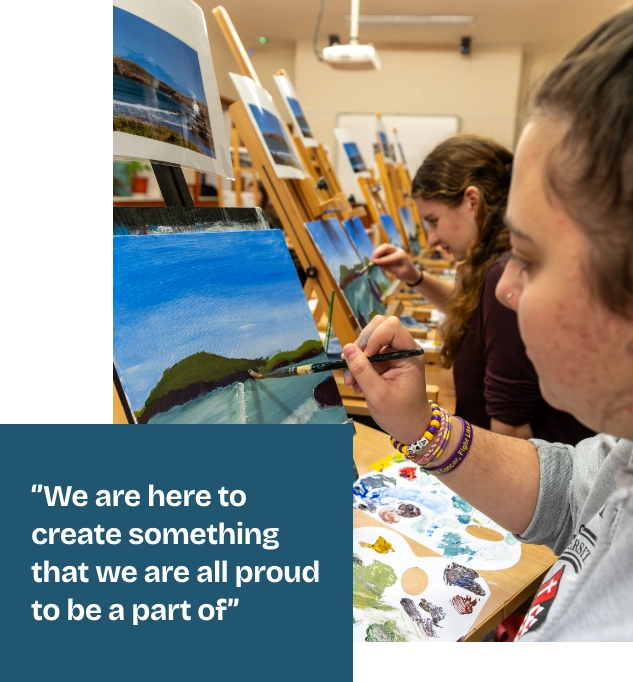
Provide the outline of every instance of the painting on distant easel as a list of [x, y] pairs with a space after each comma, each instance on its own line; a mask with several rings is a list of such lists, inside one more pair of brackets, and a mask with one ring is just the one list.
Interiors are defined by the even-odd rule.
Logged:
[[377, 117], [376, 120], [376, 127], [379, 146], [379, 150], [382, 154], [385, 162], [391, 163], [395, 162], [395, 151], [393, 146], [389, 141], [385, 124], [382, 119]]
[[382, 293], [380, 288], [370, 276], [368, 267], [363, 264], [359, 255], [345, 230], [337, 218], [306, 223], [307, 229], [333, 275], [337, 281], [357, 320], [361, 327], [366, 326], [375, 315], [384, 313], [386, 308], [381, 299]]
[[275, 75], [273, 77], [278, 88], [286, 105], [298, 137], [302, 138], [303, 144], [307, 147], [316, 147], [318, 143], [315, 140], [290, 79], [285, 76]]
[[326, 360], [324, 350], [281, 231], [266, 230], [114, 236], [114, 362], [125, 396], [136, 423], [234, 424], [239, 423], [343, 423], [347, 418], [331, 372], [272, 379], [251, 379], [249, 369], [264, 373], [277, 368]]
[[[343, 222], [345, 228], [348, 234], [360, 256], [363, 263], [367, 267], [370, 263], [374, 248], [370, 239], [366, 232], [361, 220], [358, 216]], [[391, 282], [383, 270], [377, 266], [373, 266], [369, 271], [369, 276], [379, 286], [382, 293], [383, 294], [390, 288]]]
[[404, 230], [407, 235], [411, 254], [415, 256], [421, 254], [421, 247], [419, 242], [418, 231], [409, 207], [406, 206], [397, 208]]
[[272, 163], [279, 178], [292, 179], [301, 179], [305, 177], [304, 169], [294, 144], [269, 93], [250, 78], [232, 73], [230, 75], [241, 99], [244, 103], [262, 141], [269, 158]]
[[335, 128], [334, 133], [342, 151], [349, 164], [354, 175], [358, 177], [369, 177], [369, 173], [366, 165], [358, 146], [351, 136], [349, 129], [345, 128]]
[[387, 236], [388, 240], [392, 245], [402, 248], [404, 247], [400, 234], [391, 214], [380, 214], [380, 220], [381, 224]]
[[221, 107], [213, 70], [203, 15], [199, 7], [189, 0], [166, 0], [156, 5], [138, 0], [117, 0], [113, 8], [113, 113], [114, 153], [115, 157], [149, 158], [154, 161], [178, 164], [231, 177], [231, 171], [228, 144], [221, 117]]
[[363, 159], [360, 152], [355, 142], [347, 142], [343, 146], [355, 173], [363, 172], [367, 170]]

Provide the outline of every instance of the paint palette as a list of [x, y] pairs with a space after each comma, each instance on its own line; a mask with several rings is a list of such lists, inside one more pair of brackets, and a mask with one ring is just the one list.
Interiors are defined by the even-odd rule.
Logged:
[[494, 570], [506, 569], [517, 563], [521, 555], [521, 547], [516, 538], [456, 495], [441, 482], [404, 458], [399, 452], [381, 461], [381, 470], [361, 476], [353, 487], [354, 506], [375, 518], [441, 555], [473, 569]]
[[408, 544], [398, 533], [373, 526], [353, 529], [353, 641], [358, 642], [406, 642], [457, 641], [463, 638], [474, 624], [490, 593], [489, 587], [476, 571], [445, 559], [435, 558], [422, 558], [415, 555]]

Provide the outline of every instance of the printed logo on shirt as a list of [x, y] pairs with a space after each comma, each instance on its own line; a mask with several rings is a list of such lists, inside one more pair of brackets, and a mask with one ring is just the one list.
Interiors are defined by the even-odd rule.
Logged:
[[559, 560], [565, 561], [571, 565], [576, 574], [582, 569], [590, 557], [597, 541], [597, 536], [585, 526], [581, 525], [577, 534], [559, 558]]
[[553, 576], [542, 585], [525, 617], [523, 622], [516, 635], [515, 641], [528, 632], [534, 632], [542, 625], [546, 618], [557, 594], [558, 588], [566, 566], [564, 566], [559, 570]]

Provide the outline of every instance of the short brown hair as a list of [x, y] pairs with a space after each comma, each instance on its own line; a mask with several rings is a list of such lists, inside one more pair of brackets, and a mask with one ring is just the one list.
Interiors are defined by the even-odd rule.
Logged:
[[606, 21], [583, 39], [553, 70], [542, 85], [536, 97], [534, 117], [542, 116], [561, 119], [569, 124], [562, 142], [553, 150], [547, 164], [545, 182], [593, 244], [585, 265], [591, 275], [587, 278], [595, 293], [608, 309], [627, 317], [633, 316], [633, 10], [627, 10]]

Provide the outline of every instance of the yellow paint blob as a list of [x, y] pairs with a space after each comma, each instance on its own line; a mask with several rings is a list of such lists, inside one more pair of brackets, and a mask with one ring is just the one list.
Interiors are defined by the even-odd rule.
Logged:
[[374, 544], [371, 544], [363, 542], [359, 542], [360, 546], [370, 548], [378, 553], [382, 554], [386, 554], [390, 552], [395, 552], [393, 546], [380, 535], [377, 540]]

